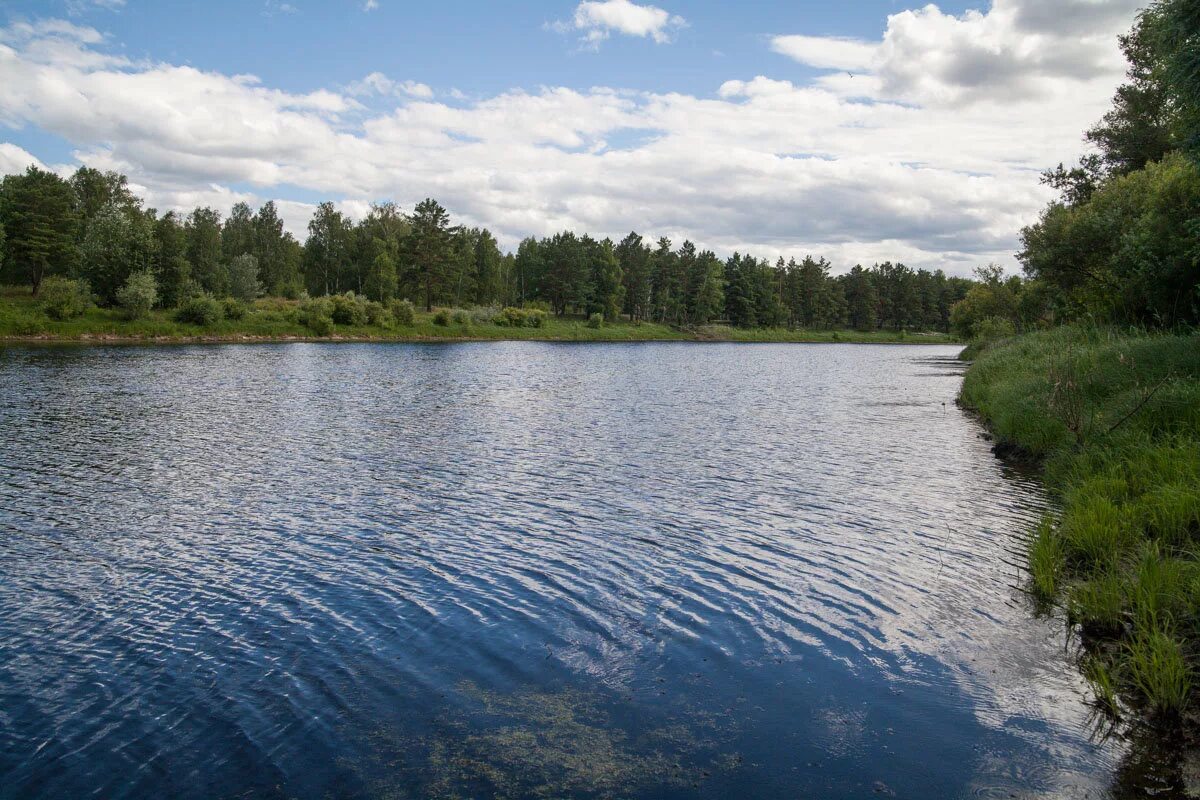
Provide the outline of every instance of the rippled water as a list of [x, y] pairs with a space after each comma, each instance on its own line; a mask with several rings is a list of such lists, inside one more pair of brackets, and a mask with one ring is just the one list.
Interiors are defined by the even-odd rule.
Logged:
[[831, 797], [1103, 796], [1121, 753], [1091, 739], [1092, 720], [1059, 623], [1035, 620], [1015, 585], [1018, 538], [1044, 505], [1037, 484], [1004, 471], [974, 422], [952, 405], [962, 375], [952, 347], [493, 343], [448, 345], [310, 345], [0, 350], [0, 797], [110, 797]]

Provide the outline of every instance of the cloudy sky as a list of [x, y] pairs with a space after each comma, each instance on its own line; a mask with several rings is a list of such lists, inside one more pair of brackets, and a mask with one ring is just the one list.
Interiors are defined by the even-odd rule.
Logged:
[[1081, 132], [1104, 112], [1124, 70], [1115, 37], [1131, 26], [1140, 0], [1000, 0], [908, 6], [905, 0], [657, 1], [652, 5], [623, 0], [413, 3], [400, 0], [8, 0], [0, 6], [0, 172], [20, 171], [33, 162], [66, 172], [82, 164], [125, 172], [151, 205], [160, 209], [278, 200], [290, 229], [301, 236], [314, 203], [330, 198], [356, 218], [375, 200], [393, 199], [405, 207], [433, 195], [461, 222], [492, 228], [503, 246], [566, 228], [619, 238], [629, 231], [694, 241], [723, 255], [738, 249], [766, 257], [812, 253], [830, 257], [837, 269], [887, 259], [963, 274], [989, 260], [1012, 266], [1018, 232], [1049, 198], [1037, 172], [1083, 151]]

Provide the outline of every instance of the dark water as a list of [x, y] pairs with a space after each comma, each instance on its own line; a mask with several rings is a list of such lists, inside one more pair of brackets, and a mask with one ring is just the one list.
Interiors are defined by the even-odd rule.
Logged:
[[1093, 739], [1090, 713], [1059, 622], [1036, 620], [1017, 589], [1013, 550], [1044, 502], [1035, 483], [1004, 472], [974, 423], [952, 405], [962, 375], [950, 347], [498, 343], [444, 346], [344, 345], [0, 350], [0, 797], [23, 797], [975, 797], [1103, 797], [1123, 753]]

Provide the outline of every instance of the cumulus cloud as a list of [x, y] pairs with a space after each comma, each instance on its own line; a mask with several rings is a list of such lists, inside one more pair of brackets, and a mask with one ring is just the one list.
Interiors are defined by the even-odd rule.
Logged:
[[[843, 70], [805, 84], [762, 75], [735, 76], [706, 95], [553, 87], [442, 101], [430, 90], [374, 73], [339, 91], [283, 92], [257, 80], [167, 63], [133, 63], [109, 54], [110, 44], [95, 30], [60, 22], [38, 22], [0, 28], [0, 125], [36, 127], [73, 143], [78, 163], [125, 172], [159, 210], [277, 199], [289, 229], [303, 236], [313, 196], [328, 197], [356, 217], [374, 200], [393, 199], [408, 208], [425, 197], [435, 196], [466, 224], [487, 226], [511, 249], [524, 235], [548, 235], [565, 228], [618, 238], [632, 229], [729, 253], [735, 249], [767, 257], [810, 252], [828, 257], [841, 268], [888, 258], [964, 274], [982, 262], [1010, 263], [1018, 228], [1033, 219], [1050, 195], [1037, 181], [1037, 171], [1078, 151], [1081, 130], [1102, 113], [1121, 74], [1059, 69], [1039, 93], [983, 95], [968, 102], [942, 102], [922, 85], [914, 93], [934, 96], [930, 102], [892, 101], [888, 75], [874, 61], [869, 72], [851, 77]], [[0, 169], [20, 169], [32, 156], [11, 144], [0, 148]], [[850, 50], [810, 51], [810, 58], [846, 65]], [[1131, 17], [1113, 19], [1108, 46], [1116, 53], [1115, 34], [1129, 25]], [[911, 18], [943, 25], [947, 20], [925, 8]], [[951, 25], [977, 24], [966, 18], [949, 18]], [[376, 100], [367, 108], [355, 99], [369, 96]], [[880, 41], [877, 57], [886, 59], [886, 42]]]
[[873, 93], [880, 97], [930, 105], [962, 105], [979, 102], [1045, 99], [1056, 95], [1063, 86], [1088, 82], [1109, 84], [1124, 71], [1124, 62], [1114, 43], [1116, 34], [1128, 28], [1142, 0], [995, 0], [987, 12], [971, 10], [959, 16], [944, 13], [933, 4], [889, 15], [886, 31], [879, 42], [799, 35], [774, 36], [771, 49], [812, 67], [866, 72]]
[[653, 5], [641, 5], [625, 0], [586, 0], [578, 5], [571, 22], [557, 22], [550, 25], [553, 29], [563, 33], [573, 30], [582, 32], [582, 41], [589, 46], [596, 47], [614, 32], [635, 37], [649, 38], [660, 44], [669, 42], [676, 30], [686, 26], [686, 21], [681, 17]]

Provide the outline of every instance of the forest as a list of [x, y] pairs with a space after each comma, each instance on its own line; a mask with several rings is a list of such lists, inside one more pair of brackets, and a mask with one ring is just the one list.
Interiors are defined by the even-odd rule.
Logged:
[[303, 244], [286, 231], [273, 201], [256, 210], [239, 202], [225, 219], [213, 208], [197, 208], [185, 215], [145, 208], [123, 175], [82, 167], [67, 179], [32, 166], [23, 174], [6, 176], [0, 186], [0, 221], [5, 235], [0, 250], [0, 283], [27, 286], [36, 296], [49, 287], [48, 309], [60, 318], [79, 313], [90, 303], [125, 309], [133, 317], [153, 309], [200, 308], [222, 299], [248, 304], [263, 296], [293, 299], [352, 296], [358, 304], [374, 303], [386, 310], [406, 300], [422, 308], [526, 308], [607, 321], [652, 322], [685, 329], [718, 321], [743, 329], [757, 328], [949, 331], [953, 306], [966, 296], [974, 281], [887, 262], [834, 275], [829, 261], [810, 257], [771, 262], [738, 252], [723, 260], [687, 240], [677, 247], [666, 237], [653, 242], [634, 232], [618, 242], [565, 231], [543, 239], [525, 238], [514, 253], [502, 253], [490, 231], [453, 224], [445, 208], [429, 198], [407, 213], [389, 201], [375, 204], [363, 219], [354, 221], [326, 201], [315, 209]]

